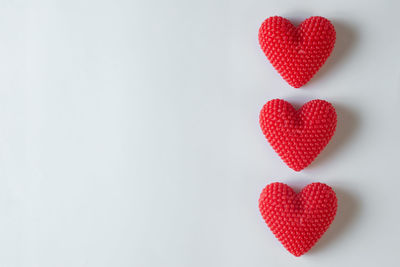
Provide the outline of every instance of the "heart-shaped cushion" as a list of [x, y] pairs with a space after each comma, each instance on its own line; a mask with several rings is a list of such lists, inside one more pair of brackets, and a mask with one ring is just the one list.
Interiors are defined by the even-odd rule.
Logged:
[[312, 183], [303, 188], [301, 192], [296, 194], [292, 188], [282, 183], [272, 183], [265, 187], [260, 196], [259, 201], [259, 208], [262, 216], [270, 229], [277, 238], [289, 252], [296, 256], [300, 256], [310, 250], [330, 226], [336, 214], [337, 208], [337, 200], [335, 192], [328, 185], [320, 183]]
[[317, 72], [325, 62], [333, 50], [336, 38], [336, 33], [334, 27], [330, 21], [325, 18], [317, 16], [308, 18], [299, 25], [299, 27], [295, 27], [289, 20], [278, 16], [267, 18], [260, 27], [258, 36], [261, 47], [268, 59], [283, 78], [293, 87], [298, 88], [307, 83]]
[[275, 99], [267, 102], [261, 110], [259, 119], [262, 131], [273, 148], [288, 166], [296, 171], [300, 171], [309, 165], [325, 147], [332, 137], [335, 131], [337, 122], [337, 116], [334, 107], [329, 102], [322, 100], [313, 100], [305, 104], [297, 111], [290, 103], [280, 99]]

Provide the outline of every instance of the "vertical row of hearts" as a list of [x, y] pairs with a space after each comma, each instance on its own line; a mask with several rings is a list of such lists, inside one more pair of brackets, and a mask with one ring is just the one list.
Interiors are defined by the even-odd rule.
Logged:
[[[266, 186], [259, 197], [259, 209], [266, 223], [276, 237], [290, 253], [296, 256], [300, 256], [310, 250], [326, 231], [334, 219], [337, 208], [337, 200], [335, 192], [328, 185], [320, 183], [309, 184], [298, 193], [284, 183], [273, 183]], [[298, 111], [289, 103], [281, 99], [273, 99], [265, 104], [261, 110], [259, 119], [261, 129], [271, 146], [286, 164], [295, 171], [300, 171], [310, 165], [328, 143], [334, 134], [337, 123], [337, 115], [334, 106], [326, 101], [317, 99], [304, 104]], [[330, 55], [334, 47], [336, 36], [335, 28], [330, 21], [322, 17], [310, 17], [296, 27], [287, 19], [276, 16], [265, 20], [259, 29], [259, 43], [267, 58], [285, 81], [297, 89], [306, 84], [322, 66]]]

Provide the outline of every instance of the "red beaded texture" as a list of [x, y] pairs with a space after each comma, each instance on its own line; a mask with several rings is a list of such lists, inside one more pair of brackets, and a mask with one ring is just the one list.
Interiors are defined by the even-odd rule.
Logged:
[[330, 21], [325, 18], [317, 16], [308, 18], [300, 24], [297, 28], [288, 20], [278, 16], [268, 18], [264, 21], [259, 30], [259, 42], [263, 51], [273, 66], [286, 81], [293, 87], [298, 88], [306, 84], [312, 78], [325, 62], [333, 50], [336, 38], [336, 33], [334, 27]]
[[259, 209], [266, 223], [273, 233], [277, 238], [289, 252], [298, 257], [310, 250], [326, 231], [334, 219], [337, 209], [337, 200], [335, 192], [328, 185], [320, 183], [313, 183], [306, 186], [300, 193], [296, 194], [292, 188], [282, 183], [272, 183], [265, 187], [260, 196], [259, 201]]
[[274, 99], [265, 104], [260, 113], [260, 126], [269, 143], [286, 164], [295, 171], [299, 171], [307, 167], [318, 155], [326, 146], [334, 134], [337, 122], [337, 116], [334, 108], [329, 102], [322, 100], [313, 100], [305, 104], [297, 111], [290, 103], [280, 99]]

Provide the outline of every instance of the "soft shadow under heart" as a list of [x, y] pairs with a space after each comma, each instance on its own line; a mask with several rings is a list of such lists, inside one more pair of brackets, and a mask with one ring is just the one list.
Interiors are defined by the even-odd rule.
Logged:
[[333, 19], [331, 21], [335, 28], [336, 34], [336, 39], [335, 46], [330, 56], [326, 62], [310, 81], [310, 83], [315, 82], [322, 78], [328, 73], [332, 72], [332, 69], [336, 67], [340, 61], [343, 65], [343, 59], [348, 55], [351, 50], [353, 50], [358, 40], [357, 32], [348, 24], [342, 21]]
[[351, 138], [357, 130], [359, 126], [360, 121], [358, 115], [352, 110], [339, 104], [333, 103], [338, 117], [337, 127], [334, 135], [331, 140], [326, 147], [321, 153], [308, 168], [312, 169], [314, 165], [315, 166], [321, 164], [332, 157], [341, 147], [344, 147], [345, 143], [348, 143]]
[[350, 227], [357, 216], [360, 210], [360, 205], [358, 200], [352, 195], [347, 191], [339, 187], [333, 187], [334, 190], [337, 196], [338, 202], [338, 208], [336, 216], [330, 227], [327, 231], [310, 251], [308, 255], [317, 253], [322, 250], [336, 240], [345, 234], [345, 233]]

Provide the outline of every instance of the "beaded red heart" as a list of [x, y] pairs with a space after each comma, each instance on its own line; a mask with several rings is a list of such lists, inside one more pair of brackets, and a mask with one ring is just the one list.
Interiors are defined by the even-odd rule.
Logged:
[[328, 185], [320, 183], [312, 183], [303, 188], [301, 192], [296, 194], [292, 188], [282, 183], [272, 183], [265, 187], [260, 196], [259, 201], [259, 207], [261, 214], [271, 231], [289, 252], [298, 257], [310, 250], [326, 231], [334, 219], [337, 209], [337, 200], [335, 192]]
[[310, 164], [328, 144], [335, 132], [337, 121], [337, 115], [333, 106], [329, 102], [322, 100], [313, 100], [305, 104], [297, 111], [290, 103], [277, 98], [266, 103], [261, 110], [259, 119], [261, 128], [268, 141], [272, 147], [287, 165], [295, 171], [300, 171]]
[[288, 20], [278, 16], [267, 18], [260, 27], [258, 36], [261, 47], [270, 62], [283, 78], [293, 87], [298, 88], [306, 84], [317, 72], [325, 62], [333, 50], [336, 38], [336, 33], [334, 27], [330, 21], [325, 18], [317, 16], [308, 18], [296, 27]]

